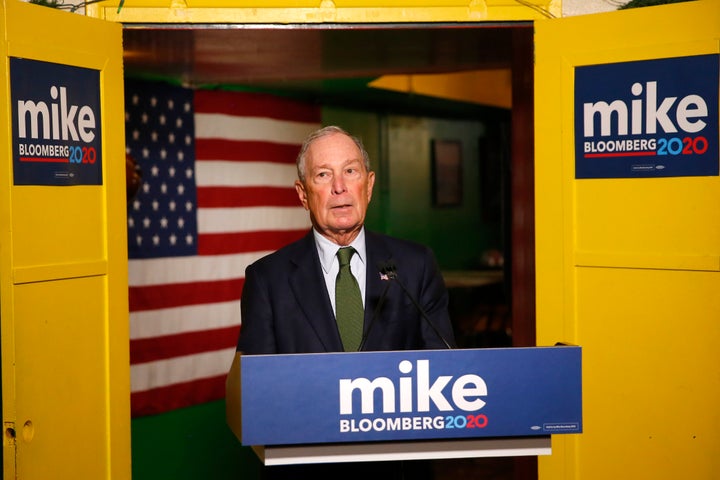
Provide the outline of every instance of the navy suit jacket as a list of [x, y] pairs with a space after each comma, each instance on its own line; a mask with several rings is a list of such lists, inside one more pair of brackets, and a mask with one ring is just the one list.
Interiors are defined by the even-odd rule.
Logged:
[[[343, 347], [322, 273], [312, 231], [303, 238], [257, 261], [246, 268], [241, 304], [242, 322], [237, 350], [243, 354], [273, 354], [338, 352], [343, 351]], [[446, 349], [445, 341], [455, 348], [454, 334], [448, 311], [448, 295], [434, 255], [430, 249], [419, 244], [371, 232], [365, 231], [367, 259], [364, 329], [366, 336], [363, 351], [438, 349]], [[397, 280], [382, 280], [378, 265], [390, 261], [396, 266]], [[424, 320], [409, 295], [418, 302], [431, 321]], [[387, 293], [381, 309], [375, 314], [376, 307], [386, 287]], [[409, 292], [408, 296], [397, 282], [401, 282]], [[429, 322], [439, 330], [439, 336]]]

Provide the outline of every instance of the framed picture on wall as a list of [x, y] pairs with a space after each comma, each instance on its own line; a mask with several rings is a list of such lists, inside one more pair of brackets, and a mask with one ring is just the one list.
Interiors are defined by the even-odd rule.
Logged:
[[431, 141], [432, 165], [432, 184], [433, 206], [455, 206], [462, 204], [462, 145], [460, 141], [454, 140], [439, 140], [435, 139]]

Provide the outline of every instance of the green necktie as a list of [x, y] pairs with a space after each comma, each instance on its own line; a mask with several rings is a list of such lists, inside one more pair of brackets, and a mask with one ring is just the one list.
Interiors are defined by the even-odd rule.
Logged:
[[336, 282], [336, 318], [345, 351], [357, 351], [361, 341], [364, 315], [361, 293], [357, 282], [350, 269], [350, 260], [355, 250], [351, 247], [343, 247], [338, 250], [337, 254], [340, 266]]

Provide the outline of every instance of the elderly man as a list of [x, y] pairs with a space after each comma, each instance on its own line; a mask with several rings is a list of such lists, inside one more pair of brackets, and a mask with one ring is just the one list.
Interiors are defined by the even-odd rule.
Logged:
[[[359, 140], [338, 127], [330, 126], [321, 129], [310, 135], [303, 145], [297, 159], [298, 177], [295, 186], [301, 203], [309, 212], [313, 228], [305, 237], [257, 261], [247, 268], [241, 303], [242, 323], [238, 351], [244, 354], [274, 354], [371, 350], [405, 350], [449, 348], [454, 346], [453, 330], [449, 317], [447, 292], [432, 251], [425, 246], [368, 231], [364, 227], [365, 216], [371, 197], [376, 174], [370, 170], [368, 155]], [[347, 340], [337, 322], [336, 284], [341, 263], [337, 255], [340, 247], [352, 247], [350, 266], [359, 290], [363, 307]]]
[[[328, 126], [313, 133], [305, 140], [297, 159], [298, 179], [295, 184], [300, 201], [311, 217], [312, 229], [305, 237], [247, 266], [241, 302], [242, 322], [237, 354], [274, 354], [455, 348], [455, 341], [448, 311], [448, 295], [432, 251], [419, 244], [367, 231], [364, 227], [366, 211], [372, 196], [375, 174], [370, 170], [369, 157], [360, 140], [336, 126]], [[432, 468], [428, 462], [379, 462], [268, 467], [262, 470], [265, 479], [321, 478], [370, 479], [432, 478]]]

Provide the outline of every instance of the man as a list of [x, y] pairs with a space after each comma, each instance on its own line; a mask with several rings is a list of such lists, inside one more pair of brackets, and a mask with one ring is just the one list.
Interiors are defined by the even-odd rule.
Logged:
[[336, 252], [341, 246], [353, 246], [356, 252], [351, 259], [351, 270], [357, 279], [365, 306], [361, 345], [351, 349], [377, 350], [443, 349], [456, 346], [449, 316], [447, 292], [433, 254], [428, 247], [364, 230], [364, 222], [375, 179], [369, 165], [369, 156], [358, 139], [336, 126], [321, 128], [310, 135], [303, 145], [297, 159], [298, 178], [295, 185], [301, 203], [309, 213], [313, 228], [308, 235], [247, 267], [241, 303], [242, 323], [238, 351], [244, 354], [308, 353], [344, 351], [344, 347], [335, 317], [335, 281], [339, 268]]
[[[311, 217], [312, 229], [305, 237], [247, 266], [241, 302], [242, 322], [237, 354], [274, 354], [455, 348], [455, 341], [448, 311], [448, 295], [433, 254], [428, 247], [364, 230], [364, 222], [376, 175], [370, 170], [369, 157], [359, 140], [335, 125], [312, 132], [303, 145], [297, 159], [298, 179], [295, 184], [300, 201]], [[431, 466], [426, 462], [372, 462], [347, 464], [328, 464], [264, 468], [264, 478], [316, 478], [325, 477], [398, 479], [403, 478], [431, 478]], [[353, 247], [349, 263], [358, 297], [357, 338], [349, 340], [342, 336], [336, 317], [343, 303], [335, 298], [336, 281], [340, 284], [338, 248]]]

